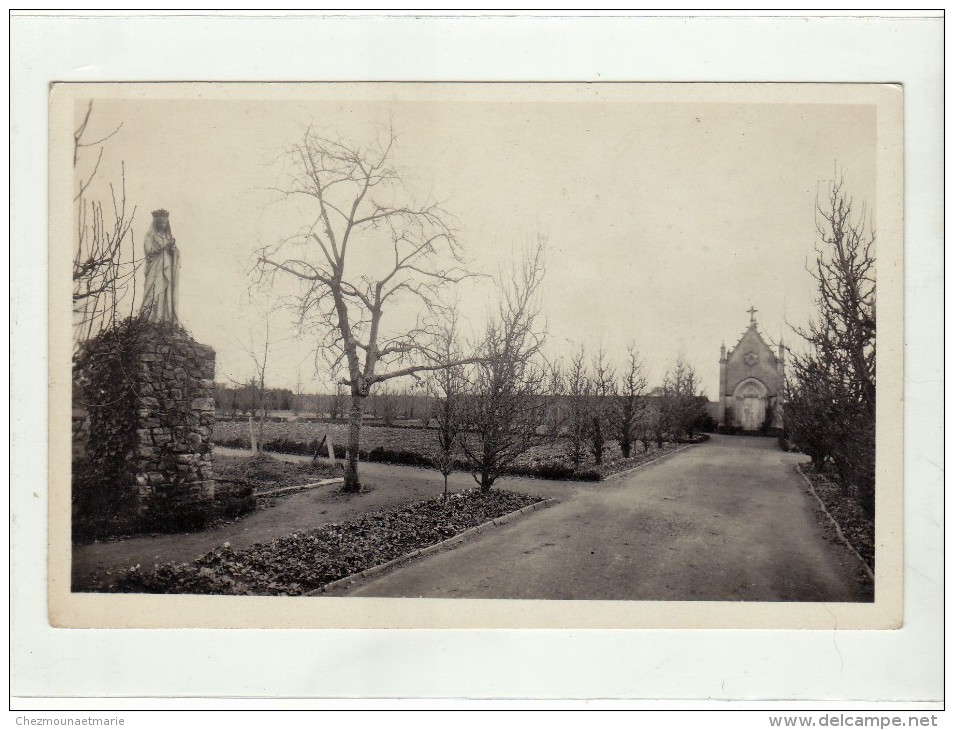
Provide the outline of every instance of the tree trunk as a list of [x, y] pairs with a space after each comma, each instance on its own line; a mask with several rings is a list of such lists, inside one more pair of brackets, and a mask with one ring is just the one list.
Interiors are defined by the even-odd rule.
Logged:
[[262, 412], [259, 421], [257, 438], [259, 451], [264, 451], [263, 442], [263, 437], [265, 418], [265, 411], [263, 406]]
[[601, 429], [601, 425], [598, 419], [594, 421], [593, 428], [593, 434], [591, 439], [592, 443], [592, 449], [595, 465], [602, 465], [604, 446], [604, 441]]
[[349, 416], [349, 434], [347, 460], [345, 471], [345, 480], [341, 491], [351, 493], [360, 492], [361, 486], [358, 475], [358, 460], [360, 441], [360, 432], [363, 418], [364, 396], [353, 392], [351, 400]]
[[628, 459], [631, 455], [631, 442], [625, 441], [620, 444], [623, 457]]

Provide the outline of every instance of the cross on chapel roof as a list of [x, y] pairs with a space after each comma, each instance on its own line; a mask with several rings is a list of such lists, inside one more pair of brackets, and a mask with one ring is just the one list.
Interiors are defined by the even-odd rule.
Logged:
[[758, 310], [753, 306], [748, 310], [747, 310], [750, 314], [750, 323], [754, 323], [755, 321], [755, 313], [760, 310]]

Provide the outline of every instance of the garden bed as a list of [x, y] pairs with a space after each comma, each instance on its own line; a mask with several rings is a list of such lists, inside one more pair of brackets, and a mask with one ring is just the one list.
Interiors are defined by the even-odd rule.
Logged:
[[600, 478], [605, 478], [637, 467], [660, 458], [681, 448], [687, 444], [666, 441], [661, 448], [654, 444], [650, 444], [648, 450], [644, 450], [642, 444], [638, 444], [633, 447], [630, 458], [624, 458], [615, 443], [607, 450], [601, 465], [589, 467], [599, 472]]
[[816, 470], [810, 463], [800, 465], [800, 470], [810, 482], [831, 516], [839, 525], [845, 537], [858, 552], [873, 572], [875, 565], [874, 521], [860, 505], [860, 497], [850, 488], [844, 487], [834, 479], [833, 475]]
[[217, 480], [251, 486], [254, 494], [271, 491], [277, 488], [302, 486], [326, 479], [343, 477], [343, 466], [336, 467], [323, 463], [314, 463], [285, 461], [266, 454], [243, 456], [236, 456], [216, 454], [213, 462], [215, 475]]
[[599, 481], [616, 474], [624, 472], [655, 460], [675, 451], [690, 443], [699, 443], [700, 441], [682, 443], [666, 441], [661, 448], [652, 442], [646, 450], [641, 443], [633, 446], [630, 458], [624, 457], [617, 443], [611, 441], [605, 448], [602, 461], [599, 465], [593, 463], [592, 458], [588, 458], [575, 467], [564, 457], [562, 461], [556, 461], [565, 451], [559, 443], [538, 448], [530, 453], [528, 461], [509, 470], [508, 474], [514, 476], [525, 476], [558, 480]]
[[352, 521], [332, 524], [313, 530], [293, 533], [285, 537], [237, 551], [225, 544], [191, 562], [167, 564], [147, 573], [135, 568], [128, 571], [108, 590], [127, 593], [173, 593], [225, 595], [302, 595], [332, 582], [445, 540], [470, 528], [540, 501], [539, 497], [494, 489], [486, 493], [475, 490], [450, 495], [445, 506], [440, 497], [417, 502], [404, 507], [381, 510]]
[[[329, 430], [336, 447], [336, 454], [343, 457], [348, 439], [348, 425], [341, 423], [295, 422], [267, 422], [262, 425], [261, 439], [264, 450], [305, 455], [313, 455]], [[435, 432], [429, 429], [374, 426], [364, 425], [361, 431], [361, 445], [363, 453], [378, 449], [395, 452], [402, 451], [420, 454], [433, 453], [437, 447]], [[214, 427], [213, 440], [217, 445], [250, 449], [249, 423], [217, 421]], [[323, 445], [321, 455], [327, 454]]]

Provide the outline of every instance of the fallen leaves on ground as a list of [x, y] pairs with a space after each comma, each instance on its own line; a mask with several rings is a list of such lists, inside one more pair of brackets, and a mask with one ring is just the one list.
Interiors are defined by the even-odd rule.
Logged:
[[539, 501], [538, 497], [494, 489], [487, 492], [475, 490], [449, 495], [446, 505], [438, 498], [371, 513], [355, 521], [331, 524], [311, 531], [293, 533], [285, 537], [238, 551], [224, 545], [189, 563], [167, 564], [148, 572], [135, 568], [129, 569], [110, 591], [131, 593], [176, 593], [244, 595], [301, 595], [331, 582], [406, 555], [414, 551], [440, 542], [473, 527]]
[[801, 468], [803, 473], [809, 479], [818, 495], [831, 515], [838, 524], [846, 538], [854, 547], [873, 571], [875, 555], [874, 530], [874, 521], [860, 505], [860, 498], [852, 489], [844, 487], [828, 475], [815, 470], [810, 464], [803, 464]]

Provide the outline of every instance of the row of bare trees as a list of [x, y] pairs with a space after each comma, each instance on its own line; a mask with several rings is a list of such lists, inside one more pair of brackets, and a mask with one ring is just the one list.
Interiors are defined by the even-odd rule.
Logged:
[[[263, 408], [267, 414], [276, 411], [289, 412], [296, 416], [315, 416], [336, 422], [344, 419], [348, 411], [348, 394], [342, 390], [332, 394], [309, 393], [284, 387], [262, 387], [256, 374], [245, 380], [217, 384], [215, 394], [216, 411], [228, 418], [251, 415], [257, 418]], [[366, 416], [386, 426], [410, 422], [427, 426], [430, 418], [430, 397], [418, 388], [384, 388], [367, 398]]]
[[707, 398], [701, 391], [693, 367], [679, 357], [665, 376], [662, 387], [649, 390], [645, 364], [634, 344], [627, 348], [623, 366], [616, 370], [601, 347], [589, 361], [582, 346], [571, 359], [565, 373], [558, 380], [561, 409], [557, 417], [558, 431], [566, 437], [566, 455], [574, 465], [580, 464], [588, 455], [596, 465], [601, 464], [609, 441], [616, 440], [624, 458], [629, 458], [635, 445], [640, 442], [646, 451], [653, 442], [660, 446], [668, 438], [691, 437], [698, 424], [706, 417]]
[[[706, 417], [706, 396], [700, 395], [692, 368], [680, 359], [670, 370], [662, 387], [648, 390], [644, 364], [634, 347], [629, 347], [624, 366], [617, 373], [601, 348], [589, 362], [582, 347], [571, 359], [565, 374], [558, 365], [540, 359], [524, 370], [498, 350], [484, 362], [441, 369], [430, 378], [433, 420], [437, 430], [437, 450], [433, 460], [445, 478], [465, 463], [480, 486], [486, 490], [528, 450], [543, 443], [560, 444], [565, 457], [575, 470], [585, 463], [601, 464], [609, 447], [616, 442], [625, 459], [631, 457], [638, 443], [647, 451], [654, 442], [661, 447], [666, 440], [692, 435], [696, 425]], [[459, 349], [449, 337], [439, 349], [445, 359], [459, 358]]]
[[557, 422], [566, 437], [566, 456], [572, 464], [579, 465], [588, 454], [596, 464], [601, 464], [607, 443], [611, 439], [617, 440], [624, 456], [628, 458], [651, 409], [647, 398], [647, 381], [644, 364], [633, 345], [627, 349], [626, 364], [618, 376], [608, 361], [605, 350], [600, 348], [589, 362], [582, 346], [571, 358], [566, 372], [560, 380], [563, 396]]
[[816, 316], [806, 327], [794, 329], [804, 342], [805, 348], [793, 348], [784, 407], [784, 419], [787, 435], [798, 448], [810, 455], [817, 469], [832, 468], [842, 484], [857, 493], [860, 503], [870, 514], [874, 512], [875, 474], [876, 310], [875, 283], [875, 233], [866, 226], [866, 210], [853, 211], [852, 199], [844, 192], [843, 179], [839, 177], [832, 184], [826, 200], [816, 206], [818, 235], [815, 261], [810, 271], [817, 287]]

